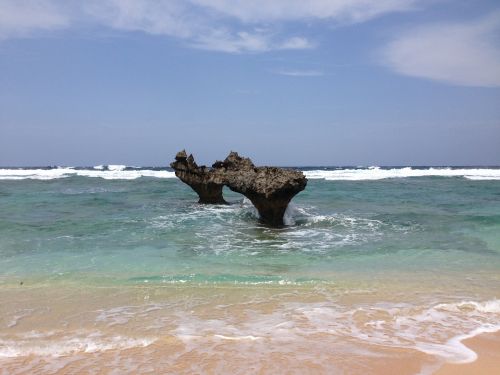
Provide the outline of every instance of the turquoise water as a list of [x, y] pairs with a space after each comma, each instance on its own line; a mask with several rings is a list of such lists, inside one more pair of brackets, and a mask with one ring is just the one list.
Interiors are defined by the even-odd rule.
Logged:
[[287, 214], [288, 226], [282, 229], [268, 228], [258, 223], [255, 209], [239, 195], [226, 190], [225, 195], [232, 204], [228, 206], [204, 206], [196, 203], [196, 194], [174, 178], [142, 178], [131, 180], [111, 180], [76, 176], [42, 181], [28, 179], [0, 182], [0, 279], [2, 283], [18, 282], [25, 279], [47, 280], [72, 279], [116, 283], [195, 281], [200, 282], [292, 282], [336, 279], [335, 273], [359, 272], [363, 273], [412, 270], [432, 271], [500, 267], [500, 180], [469, 180], [458, 177], [418, 177], [362, 181], [329, 181], [321, 179], [310, 179], [306, 190], [295, 198]]
[[[275, 373], [294, 365], [295, 373], [306, 373], [313, 365], [316, 373], [365, 373], [376, 358], [394, 359], [412, 353], [423, 356], [422, 369], [436, 369], [444, 362], [473, 362], [476, 354], [461, 344], [462, 338], [500, 330], [500, 169], [416, 168], [304, 168], [309, 181], [306, 190], [295, 196], [285, 216], [285, 228], [270, 228], [259, 223], [254, 207], [240, 195], [227, 190], [223, 193], [231, 205], [197, 205], [197, 195], [167, 170], [112, 167], [84, 169], [0, 169], [0, 367], [9, 373], [87, 373], [107, 368], [125, 374], [151, 371], [164, 372], [177, 367], [177, 373], [210, 373], [215, 367], [224, 373]], [[421, 370], [407, 373], [433, 373]]]
[[84, 279], [113, 283], [194, 281], [199, 282], [237, 282], [330, 280], [338, 272], [375, 272], [415, 270], [455, 270], [500, 267], [500, 181], [473, 181], [457, 177], [419, 177], [365, 181], [328, 181], [320, 179], [310, 179], [306, 190], [295, 198], [287, 214], [288, 227], [281, 229], [273, 229], [259, 224], [254, 208], [239, 195], [226, 190], [225, 195], [232, 204], [228, 206], [208, 206], [196, 204], [196, 194], [176, 179], [142, 178], [131, 180], [105, 180], [100, 178], [70, 177], [44, 181], [26, 180], [0, 181], [0, 282], [7, 283], [33, 278], [37, 280]]

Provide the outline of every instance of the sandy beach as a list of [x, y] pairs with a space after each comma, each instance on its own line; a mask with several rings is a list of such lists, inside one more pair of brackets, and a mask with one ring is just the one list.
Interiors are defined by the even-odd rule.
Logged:
[[[484, 304], [472, 309], [473, 304], [451, 304], [439, 308], [422, 309], [410, 316], [410, 311], [397, 311], [399, 303], [388, 305], [381, 310], [376, 310], [377, 300], [388, 300], [392, 294], [400, 295], [404, 289], [393, 289], [382, 295], [367, 291], [340, 290], [338, 286], [319, 289], [312, 286], [191, 286], [95, 287], [57, 284], [50, 287], [33, 287], [29, 283], [2, 288], [0, 298], [10, 303], [0, 307], [0, 324], [2, 328], [0, 374], [69, 374], [90, 373], [107, 374], [117, 370], [123, 373], [165, 373], [172, 371], [178, 374], [204, 373], [261, 374], [287, 373], [292, 374], [392, 374], [396, 375], [467, 374], [494, 374], [500, 363], [500, 332], [480, 335], [462, 342], [479, 356], [473, 363], [451, 364], [454, 358], [465, 360], [470, 353], [462, 348], [436, 341], [429, 348], [439, 349], [437, 355], [425, 352], [425, 345], [431, 343], [431, 333], [438, 322], [417, 322], [418, 317], [445, 313], [440, 324], [445, 325], [448, 320], [465, 326], [457, 332], [467, 331], [467, 316], [460, 317], [451, 313], [457, 305], [473, 317], [489, 305]], [[406, 333], [388, 327], [390, 321], [414, 322]], [[411, 332], [422, 331], [420, 338], [411, 338]]]

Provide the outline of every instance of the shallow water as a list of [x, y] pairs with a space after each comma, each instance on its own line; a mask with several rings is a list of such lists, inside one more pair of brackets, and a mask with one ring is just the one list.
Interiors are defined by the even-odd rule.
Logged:
[[422, 357], [409, 373], [430, 372], [443, 361], [459, 363], [475, 360], [475, 354], [460, 343], [464, 337], [500, 329], [500, 169], [358, 168], [305, 169], [309, 179], [308, 188], [297, 196], [286, 213], [287, 226], [276, 230], [259, 224], [254, 208], [239, 195], [225, 190], [228, 206], [197, 205], [195, 193], [165, 170], [116, 167], [95, 169], [0, 169], [0, 367], [8, 373], [53, 372], [88, 372], [114, 368], [118, 373], [174, 370], [179, 373], [205, 372], [270, 373], [286, 367], [293, 373], [367, 373], [383, 360]]

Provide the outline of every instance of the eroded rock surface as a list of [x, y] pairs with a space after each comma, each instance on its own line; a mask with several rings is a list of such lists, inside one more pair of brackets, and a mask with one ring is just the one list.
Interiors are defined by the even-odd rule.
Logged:
[[236, 152], [231, 152], [225, 160], [214, 163], [212, 168], [198, 167], [191, 154], [188, 158], [184, 150], [176, 155], [176, 161], [171, 164], [177, 176], [184, 182], [192, 187], [198, 194], [200, 198], [199, 203], [225, 203], [222, 194], [222, 188], [225, 184], [232, 190], [246, 196], [258, 210], [261, 221], [273, 226], [282, 226], [284, 214], [290, 201], [296, 194], [305, 189], [307, 181], [303, 173], [299, 171], [273, 167], [256, 167], [249, 158], [240, 157]]
[[199, 167], [195, 162], [191, 153], [188, 157], [184, 150], [177, 153], [174, 161], [170, 165], [174, 170], [177, 177], [192, 188], [199, 195], [199, 203], [212, 204], [223, 204], [228, 203], [223, 199], [222, 191], [224, 184], [213, 173], [210, 169], [204, 166]]

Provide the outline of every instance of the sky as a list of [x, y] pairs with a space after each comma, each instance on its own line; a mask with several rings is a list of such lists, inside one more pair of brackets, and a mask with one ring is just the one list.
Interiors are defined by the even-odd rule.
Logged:
[[234, 150], [262, 165], [302, 166], [333, 165], [500, 165], [500, 3], [496, 0], [247, 0], [0, 0], [0, 166], [23, 166], [124, 164], [138, 166], [167, 166], [177, 151], [185, 148], [202, 164], [210, 164]]

